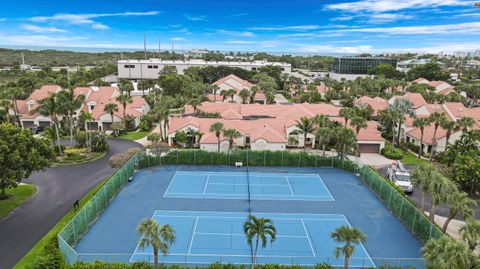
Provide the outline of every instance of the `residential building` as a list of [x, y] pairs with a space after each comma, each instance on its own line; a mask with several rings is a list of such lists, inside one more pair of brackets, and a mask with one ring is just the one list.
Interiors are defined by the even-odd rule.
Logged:
[[[208, 94], [207, 97], [211, 102], [232, 102], [231, 97], [225, 97], [221, 95], [222, 91], [227, 91], [230, 89], [234, 89], [236, 93], [233, 97], [233, 103], [242, 103], [243, 101], [239, 94], [241, 90], [246, 90], [250, 91], [254, 85], [248, 81], [240, 78], [233, 74], [227, 76], [211, 84], [217, 87], [216, 93]], [[266, 95], [261, 92], [257, 92], [254, 97], [254, 103], [266, 104], [267, 102]]]
[[389, 102], [386, 100], [380, 97], [376, 97], [372, 98], [367, 96], [363, 96], [354, 100], [354, 105], [357, 106], [362, 105], [360, 104], [369, 105], [373, 110], [373, 116], [376, 117], [381, 110], [386, 110], [389, 106]]
[[447, 82], [443, 81], [430, 81], [424, 78], [419, 78], [411, 82], [413, 83], [422, 84], [426, 84], [434, 88], [435, 88], [435, 92], [438, 94], [447, 95], [452, 92], [454, 91], [454, 86], [453, 86]]
[[[216, 122], [222, 122], [225, 129], [234, 128], [242, 135], [235, 140], [235, 146], [249, 148], [253, 150], [282, 150], [288, 147], [312, 147], [316, 143], [314, 134], [308, 133], [306, 141], [296, 126], [296, 121], [305, 116], [310, 118], [320, 114], [327, 115], [332, 120], [344, 123], [343, 118], [339, 117], [340, 108], [329, 104], [292, 104], [284, 105], [278, 104], [268, 105], [250, 104], [216, 103], [205, 102], [197, 109], [210, 113], [219, 113], [220, 118], [200, 118], [191, 116], [193, 112], [193, 107], [186, 106], [185, 111], [186, 117], [171, 117], [168, 132], [168, 141], [169, 145], [175, 145], [175, 132], [182, 131], [192, 134], [197, 131], [203, 134], [199, 137], [191, 137], [200, 148], [209, 151], [217, 151], [218, 142], [216, 135], [210, 132], [210, 126]], [[361, 129], [357, 137], [360, 152], [379, 152], [385, 143], [377, 129], [376, 122], [368, 122], [368, 128]], [[228, 140], [221, 134], [220, 139], [222, 151], [228, 150]]]
[[165, 66], [174, 66], [179, 74], [183, 74], [185, 69], [192, 67], [220, 66], [224, 66], [240, 68], [251, 71], [267, 66], [279, 66], [284, 73], [291, 74], [291, 64], [287, 63], [260, 61], [243, 62], [217, 61], [207, 61], [195, 59], [185, 61], [181, 60], [176, 61], [172, 60], [150, 59], [148, 60], [120, 60], [117, 62], [118, 66], [118, 79], [130, 79], [134, 80], [143, 79], [158, 79], [159, 73]]
[[[81, 95], [85, 95], [85, 102], [73, 115], [75, 119], [79, 116], [82, 111], [91, 113], [93, 119], [89, 125], [89, 129], [96, 130], [109, 130], [112, 123], [111, 115], [104, 111], [105, 105], [109, 103], [115, 103], [118, 107], [118, 111], [114, 112], [114, 122], [119, 122], [123, 121], [123, 106], [115, 98], [121, 94], [117, 87], [91, 87], [77, 87], [73, 89], [75, 96]], [[50, 94], [59, 92], [63, 90], [59, 85], [45, 85], [35, 91], [25, 100], [18, 100], [17, 105], [21, 123], [24, 128], [29, 128], [35, 126], [51, 126], [51, 118], [45, 117], [34, 111], [39, 105], [41, 100], [47, 98]], [[150, 108], [144, 99], [140, 97], [132, 97], [132, 103], [126, 105], [126, 115], [134, 116], [134, 122], [137, 127], [140, 122], [141, 116], [146, 114]], [[59, 119], [64, 118], [60, 115]]]
[[419, 93], [408, 92], [401, 96], [395, 96], [391, 97], [388, 101], [389, 104], [393, 104], [394, 103], [396, 99], [404, 99], [409, 100], [412, 104], [412, 108], [416, 109], [427, 104], [427, 103], [423, 96]]

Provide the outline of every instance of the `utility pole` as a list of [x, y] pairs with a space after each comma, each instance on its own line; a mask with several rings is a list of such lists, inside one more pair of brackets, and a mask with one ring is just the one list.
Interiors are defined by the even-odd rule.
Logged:
[[146, 61], [147, 59], [146, 44], [146, 36], [144, 33], [144, 57]]
[[158, 37], [158, 52], [159, 58], [161, 61], [161, 43], [160, 34]]

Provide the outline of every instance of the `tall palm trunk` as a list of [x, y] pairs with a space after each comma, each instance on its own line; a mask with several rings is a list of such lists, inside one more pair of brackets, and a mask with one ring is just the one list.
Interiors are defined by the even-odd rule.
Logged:
[[255, 249], [252, 256], [252, 262], [251, 269], [254, 269], [255, 261], [256, 263], [256, 258], [258, 247], [259, 241], [259, 237], [257, 236], [256, 240], [256, 244]]
[[438, 127], [436, 125], [435, 127], [433, 137], [433, 142], [430, 155], [429, 160], [430, 161], [432, 161], [435, 150], [436, 144], [436, 135]]
[[400, 141], [401, 127], [401, 123], [399, 120], [398, 125], [397, 140], [397, 145], [400, 145]]
[[307, 138], [307, 134], [305, 131], [304, 136], [304, 149], [306, 152], [306, 144]]
[[218, 149], [217, 150], [219, 154], [220, 152], [220, 136], [217, 136], [217, 141], [218, 141], [217, 145]]
[[113, 113], [109, 114], [111, 115], [111, 122], [110, 129], [112, 129], [111, 126], [113, 125], [114, 121], [114, 114]]
[[345, 255], [344, 264], [344, 268], [347, 269], [349, 268], [349, 256], [347, 255]]
[[14, 114], [16, 118], [17, 124], [20, 127], [22, 127], [21, 123], [20, 118], [18, 115], [18, 111], [17, 102], [16, 103], [17, 99], [15, 97], [13, 100], [13, 106]]
[[418, 156], [419, 160], [423, 154], [423, 144], [424, 130], [425, 129], [421, 128], [421, 138], [419, 150]]
[[86, 120], [84, 124], [85, 126], [85, 127], [86, 143], [87, 147], [89, 150], [90, 152], [90, 145], [89, 140], [90, 142], [89, 135], [88, 120]]
[[445, 151], [446, 150], [449, 144], [449, 139], [451, 135], [451, 134], [448, 130], [446, 134]]
[[425, 191], [422, 191], [421, 194], [421, 212], [424, 213], [425, 211]]
[[154, 253], [154, 268], [157, 269], [158, 269], [158, 250], [155, 250]]
[[73, 116], [71, 112], [68, 113], [69, 120], [70, 138], [70, 144], [72, 147], [73, 143], [73, 126], [74, 128], [73, 123]]
[[442, 228], [442, 232], [445, 233], [447, 229], [449, 224], [451, 221], [456, 215], [456, 214], [449, 213], [449, 215]]
[[436, 204], [432, 203], [431, 204], [431, 209], [429, 215], [429, 220], [432, 222], [434, 222], [434, 218], [436, 209]]
[[325, 149], [326, 145], [324, 143], [322, 146], [323, 154], [324, 157], [325, 155]]
[[53, 121], [53, 123], [55, 131], [57, 143], [58, 148], [59, 152], [59, 155], [63, 155], [63, 153], [61, 147], [59, 132], [57, 123], [57, 119], [55, 118]]

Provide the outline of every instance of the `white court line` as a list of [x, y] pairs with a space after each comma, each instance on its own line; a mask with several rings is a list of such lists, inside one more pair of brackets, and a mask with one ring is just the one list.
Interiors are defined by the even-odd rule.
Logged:
[[[361, 242], [360, 245], [365, 252], [369, 260], [372, 262], [374, 268], [375, 267], [376, 267], [375, 263], [374, 262], [371, 258], [369, 254]], [[352, 227], [348, 220], [345, 216], [344, 214], [343, 217], [344, 219], [350, 227]]]
[[177, 175], [177, 171], [178, 172], [177, 170], [174, 175], [170, 181], [169, 185], [168, 185], [166, 190], [165, 191], [163, 195], [163, 198], [165, 198], [165, 196], [169, 191], [170, 187], [172, 183], [175, 179]]
[[[276, 199], [279, 200], [284, 200], [288, 201], [295, 200], [303, 200], [301, 199], [295, 199], [289, 198], [287, 199], [288, 196], [284, 195], [272, 194], [254, 194], [253, 193], [252, 198], [259, 197], [273, 197], [286, 198], [284, 199]], [[228, 193], [215, 193], [211, 192], [206, 195], [225, 196], [245, 196], [248, 194]], [[192, 196], [197, 197], [202, 197], [206, 196], [201, 194], [203, 193], [170, 193], [167, 195], [184, 195], [190, 197]], [[296, 195], [297, 197], [310, 198], [331, 198], [331, 196], [327, 195], [323, 196], [307, 195]], [[304, 200], [307, 201], [318, 201], [316, 200]], [[224, 198], [217, 198], [218, 199], [224, 200]], [[324, 200], [319, 200], [322, 201], [326, 201]], [[211, 198], [211, 199], [215, 199], [215, 198]], [[210, 185], [212, 184], [211, 182]]]
[[328, 188], [325, 184], [323, 180], [320, 176], [320, 175], [317, 174], [317, 176], [319, 179], [321, 183], [327, 191], [330, 196], [331, 198], [332, 196], [332, 201], [336, 201], [335, 200], [333, 196], [330, 192]]
[[313, 256], [316, 257], [316, 254], [314, 249], [313, 248], [312, 241], [311, 243], [310, 237], [306, 228], [304, 221], [304, 220], [302, 217], [301, 222], [302, 224], [306, 235], [311, 249]]
[[246, 185], [255, 186], [286, 186], [286, 184], [258, 184], [250, 183], [252, 184], [240, 183], [218, 183], [214, 182], [212, 183], [208, 183], [211, 185], [223, 185], [240, 186], [248, 186]]
[[[245, 236], [245, 234], [225, 233], [215, 233], [201, 232], [197, 232], [196, 235], [218, 235], [235, 236]], [[303, 236], [285, 235], [278, 235], [275, 237], [280, 238], [305, 238], [308, 236]]]
[[[240, 219], [245, 220], [246, 216], [240, 216], [236, 217], [232, 216], [200, 216], [196, 215], [182, 216], [176, 216], [168, 215], [156, 214], [155, 217], [160, 217], [181, 218], [188, 218], [209, 219]], [[294, 220], [298, 221], [302, 219], [304, 220], [321, 221], [323, 220], [328, 221], [338, 221], [343, 219], [328, 219], [308, 218], [283, 218], [275, 217], [270, 219], [275, 220]]]
[[287, 183], [291, 193], [291, 196], [295, 195], [294, 194], [290, 183], [289, 180], [288, 176], [285, 176]]
[[[299, 215], [320, 216], [326, 216], [324, 215], [332, 216], [336, 216], [340, 217], [338, 220], [346, 219], [345, 218], [344, 214], [328, 214], [308, 213], [282, 213], [262, 212], [256, 212], [256, 214], [262, 214], [267, 215], [265, 214], [274, 215]], [[154, 214], [157, 212], [165, 212], [186, 213], [218, 213], [225, 214], [223, 213], [238, 214], [244, 214], [247, 212], [241, 212], [235, 211], [237, 212], [213, 211], [192, 211], [184, 210], [186, 211], [178, 210], [155, 210]], [[198, 215], [194, 216], [197, 217]], [[299, 219], [301, 218], [296, 218]]]
[[210, 175], [207, 175], [207, 178], [204, 186], [203, 193], [204, 195], [206, 192], [206, 190], [209, 183], [209, 179]]
[[[220, 172], [198, 171], [184, 171], [178, 170], [179, 174], [184, 175], [189, 175], [208, 174], [212, 175], [241, 176], [246, 176], [244, 172]], [[271, 177], [273, 176], [282, 177], [286, 175], [293, 176], [315, 176], [319, 174], [311, 173], [275, 173], [263, 172], [265, 173], [259, 172], [249, 172], [250, 175], [254, 175], [260, 177]]]
[[198, 222], [199, 218], [198, 216], [197, 216], [194, 227], [192, 234], [192, 236], [189, 247], [188, 254], [189, 255], [190, 255], [193, 243], [193, 242], [195, 235]]

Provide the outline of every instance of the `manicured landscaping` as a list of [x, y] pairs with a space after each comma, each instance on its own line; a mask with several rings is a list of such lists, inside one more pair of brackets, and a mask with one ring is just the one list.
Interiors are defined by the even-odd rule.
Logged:
[[145, 132], [141, 131], [135, 131], [133, 132], [128, 132], [119, 136], [118, 137], [118, 138], [130, 140], [137, 140], [143, 138], [149, 134], [151, 133], [149, 131]]
[[16, 208], [24, 201], [33, 195], [36, 191], [35, 185], [22, 184], [17, 186], [17, 188], [12, 188], [6, 189], [6, 194], [10, 196], [9, 198], [4, 200], [0, 200], [0, 219], [7, 215]]
[[57, 157], [57, 158], [52, 164], [52, 166], [60, 166], [73, 165], [85, 163], [95, 161], [100, 159], [104, 157], [108, 151], [103, 151], [105, 152], [92, 152], [84, 155], [80, 155], [61, 157], [63, 158]]
[[[75, 215], [75, 211], [72, 209], [41, 239], [40, 239], [34, 247], [15, 265], [14, 269], [21, 269], [26, 268], [32, 265], [37, 258], [42, 256], [45, 248], [52, 240], [56, 240], [57, 235], [63, 228]], [[86, 202], [88, 202], [108, 180], [111, 177], [108, 177], [83, 197], [80, 201], [80, 208], [84, 206]]]
[[408, 151], [403, 151], [403, 157], [400, 161], [404, 164], [413, 165], [417, 165], [429, 163], [429, 161], [424, 159], [418, 159], [418, 157], [414, 154]]

